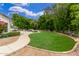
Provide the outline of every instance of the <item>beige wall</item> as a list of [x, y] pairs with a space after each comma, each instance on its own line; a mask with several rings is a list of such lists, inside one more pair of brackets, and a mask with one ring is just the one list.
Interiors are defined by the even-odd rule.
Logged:
[[8, 23], [9, 22], [8, 18], [0, 14], [0, 17], [1, 21], [7, 22]]

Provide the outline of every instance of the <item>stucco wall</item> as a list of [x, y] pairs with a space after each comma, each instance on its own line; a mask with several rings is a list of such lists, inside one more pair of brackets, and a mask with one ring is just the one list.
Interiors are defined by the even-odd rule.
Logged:
[[8, 23], [9, 21], [10, 20], [6, 17], [0, 14], [0, 20]]

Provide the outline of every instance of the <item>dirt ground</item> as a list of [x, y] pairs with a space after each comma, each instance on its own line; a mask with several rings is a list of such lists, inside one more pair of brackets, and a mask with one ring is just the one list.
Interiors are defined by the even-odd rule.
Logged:
[[6, 45], [16, 41], [19, 37], [20, 36], [13, 36], [15, 37], [11, 37], [0, 39], [0, 46]]

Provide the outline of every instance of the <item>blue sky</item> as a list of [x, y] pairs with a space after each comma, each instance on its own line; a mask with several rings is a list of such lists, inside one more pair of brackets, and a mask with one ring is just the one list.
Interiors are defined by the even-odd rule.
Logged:
[[29, 17], [27, 18], [37, 19], [39, 16], [43, 15], [44, 11], [45, 8], [50, 7], [53, 5], [50, 3], [7, 3], [3, 4], [5, 3], [0, 3], [0, 13], [2, 13], [10, 17], [12, 17], [10, 16], [14, 13], [17, 13], [21, 15], [22, 16]]

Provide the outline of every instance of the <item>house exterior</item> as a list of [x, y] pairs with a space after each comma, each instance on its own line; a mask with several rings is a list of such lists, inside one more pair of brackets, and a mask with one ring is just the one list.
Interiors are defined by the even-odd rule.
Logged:
[[0, 24], [6, 24], [7, 26], [7, 30], [5, 31], [10, 32], [11, 27], [10, 24], [10, 18], [9, 18], [6, 16], [2, 14], [0, 14]]

